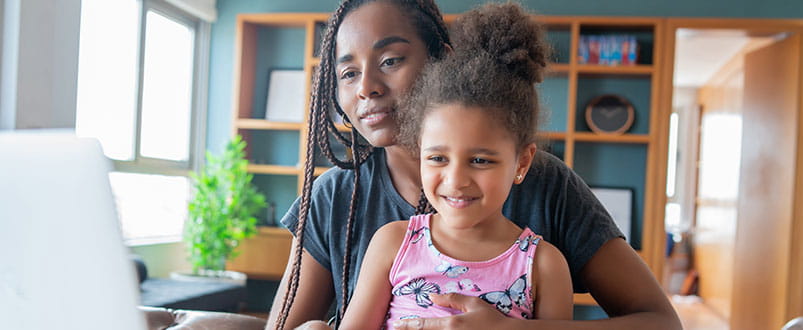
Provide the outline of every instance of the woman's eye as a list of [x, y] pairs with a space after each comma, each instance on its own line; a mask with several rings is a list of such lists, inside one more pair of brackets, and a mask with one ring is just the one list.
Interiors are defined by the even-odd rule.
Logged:
[[347, 71], [343, 73], [340, 78], [342, 80], [349, 80], [354, 78], [358, 74], [354, 71]]
[[382, 63], [383, 66], [393, 66], [398, 64], [403, 61], [404, 58], [402, 57], [394, 57], [396, 58], [391, 58], [385, 59]]

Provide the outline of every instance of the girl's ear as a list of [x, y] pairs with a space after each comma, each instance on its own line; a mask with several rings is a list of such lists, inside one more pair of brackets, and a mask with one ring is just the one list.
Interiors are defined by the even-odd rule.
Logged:
[[524, 147], [520, 153], [516, 170], [516, 176], [514, 180], [515, 184], [520, 184], [523, 180], [533, 161], [537, 148], [536, 143], [530, 143]]

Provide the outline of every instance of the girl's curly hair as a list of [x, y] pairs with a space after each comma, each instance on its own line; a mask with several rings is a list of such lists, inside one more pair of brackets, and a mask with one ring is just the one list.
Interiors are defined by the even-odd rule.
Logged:
[[430, 111], [439, 105], [456, 104], [483, 109], [514, 137], [518, 149], [534, 141], [540, 110], [538, 97], [534, 84], [542, 81], [551, 51], [545, 39], [543, 26], [539, 23], [517, 3], [487, 4], [467, 12], [455, 21], [450, 32], [454, 52], [442, 60], [429, 62], [408, 96], [403, 100], [399, 114], [401, 124], [399, 138], [400, 143], [417, 155], [421, 125]]

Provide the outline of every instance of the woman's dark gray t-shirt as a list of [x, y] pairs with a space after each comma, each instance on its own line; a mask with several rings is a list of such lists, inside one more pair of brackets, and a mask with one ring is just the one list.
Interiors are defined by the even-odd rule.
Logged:
[[[584, 265], [603, 244], [612, 238], [624, 237], [603, 207], [580, 177], [553, 155], [539, 151], [533, 166], [522, 183], [513, 187], [503, 208], [503, 214], [523, 229], [525, 225], [561, 250], [569, 265], [575, 292], [588, 291], [578, 276]], [[313, 185], [310, 209], [305, 234], [304, 247], [311, 256], [332, 273], [337, 298], [341, 295], [345, 234], [354, 178], [354, 171], [332, 168], [316, 179]], [[349, 296], [353, 291], [366, 249], [375, 231], [388, 222], [409, 219], [416, 210], [402, 198], [393, 185], [386, 165], [384, 149], [375, 148], [373, 153], [361, 167], [356, 214], [352, 239], [351, 272], [349, 279]], [[298, 219], [298, 209], [300, 202], [299, 197], [280, 221], [294, 232]]]

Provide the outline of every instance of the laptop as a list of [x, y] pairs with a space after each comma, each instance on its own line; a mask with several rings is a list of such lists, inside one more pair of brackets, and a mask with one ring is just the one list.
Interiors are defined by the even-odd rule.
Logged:
[[108, 329], [145, 330], [144, 318], [136, 308], [139, 298], [134, 268], [123, 243], [108, 177], [110, 162], [103, 154], [99, 143], [95, 140], [78, 138], [70, 131], [35, 130], [31, 131], [0, 131], [0, 329]]

